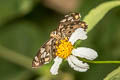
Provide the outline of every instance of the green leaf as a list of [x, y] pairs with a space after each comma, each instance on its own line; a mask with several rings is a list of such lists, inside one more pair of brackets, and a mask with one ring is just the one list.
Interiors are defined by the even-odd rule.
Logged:
[[[118, 6], [120, 6], [120, 1], [107, 1], [109, 2], [105, 2], [101, 4], [95, 8], [91, 10], [88, 14], [88, 16], [87, 14], [83, 20], [84, 21], [88, 24], [88, 27], [87, 32], [88, 32], [93, 29], [98, 22], [100, 22], [101, 19], [112, 9]], [[75, 46], [75, 48], [79, 46], [81, 41], [79, 39], [75, 44], [74, 48]]]
[[87, 29], [88, 32], [93, 29], [98, 22], [100, 22], [101, 19], [112, 9], [118, 6], [120, 6], [120, 1], [107, 1], [109, 2], [105, 2], [101, 4], [95, 8], [91, 10], [88, 14], [88, 16], [87, 14], [83, 20], [88, 24], [88, 31]]
[[108, 74], [106, 78], [103, 79], [106, 80], [120, 80], [120, 67], [118, 67], [118, 68], [114, 70], [110, 73]]
[[31, 10], [33, 6], [33, 0], [0, 0], [0, 25], [1, 25], [10, 20], [14, 18], [18, 17], [22, 15], [24, 15], [31, 11]]

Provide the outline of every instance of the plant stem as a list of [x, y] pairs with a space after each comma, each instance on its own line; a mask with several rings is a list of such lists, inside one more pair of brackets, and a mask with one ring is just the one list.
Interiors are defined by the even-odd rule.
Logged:
[[100, 64], [113, 64], [120, 63], [120, 61], [89, 61], [89, 63], [93, 63]]
[[79, 59], [81, 60], [88, 63], [99, 64], [120, 64], [120, 61], [92, 61], [81, 58]]

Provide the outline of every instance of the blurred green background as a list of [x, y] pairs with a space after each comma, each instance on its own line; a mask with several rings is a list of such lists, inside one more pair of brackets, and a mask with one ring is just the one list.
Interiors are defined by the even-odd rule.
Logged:
[[[48, 39], [49, 39], [49, 33], [57, 27], [59, 22], [67, 12], [80, 12], [82, 16], [82, 19], [87, 15], [89, 11], [105, 1], [106, 0], [52, 0], [0, 0], [0, 80], [103, 80], [103, 78], [107, 76], [107, 74], [119, 66], [119, 64], [90, 64], [90, 69], [86, 72], [83, 73], [74, 71], [68, 64], [66, 61], [62, 64], [59, 70], [59, 74], [56, 76], [52, 76], [49, 71], [51, 66], [53, 62], [49, 64], [45, 65], [39, 69], [35, 70], [31, 68], [31, 64], [32, 60], [36, 54], [37, 51], [44, 42]], [[120, 60], [120, 11], [120, 7], [116, 7], [107, 13], [103, 19], [97, 24], [93, 30], [88, 33], [88, 39], [82, 42], [80, 46], [89, 47], [95, 49], [98, 53], [99, 57], [95, 60]], [[93, 20], [96, 18], [92, 16]]]

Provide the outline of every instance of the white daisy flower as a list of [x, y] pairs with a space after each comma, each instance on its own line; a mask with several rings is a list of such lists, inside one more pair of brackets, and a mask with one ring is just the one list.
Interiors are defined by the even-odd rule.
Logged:
[[75, 30], [70, 37], [69, 40], [67, 38], [63, 40], [61, 40], [61, 42], [59, 46], [57, 47], [56, 58], [54, 59], [54, 63], [51, 68], [50, 71], [53, 75], [54, 75], [58, 74], [58, 70], [60, 65], [61, 64], [63, 59], [66, 59], [68, 62], [71, 68], [72, 68], [76, 71], [82, 72], [86, 72], [89, 68], [89, 65], [87, 63], [83, 63], [83, 61], [81, 61], [76, 57], [84, 58], [89, 60], [93, 60], [98, 56], [96, 51], [93, 51], [95, 50], [89, 48], [81, 47], [75, 49], [73, 46], [76, 41], [80, 39], [80, 40], [84, 40], [87, 39], [87, 35], [85, 34], [87, 34], [84, 30], [83, 28], [79, 28]]

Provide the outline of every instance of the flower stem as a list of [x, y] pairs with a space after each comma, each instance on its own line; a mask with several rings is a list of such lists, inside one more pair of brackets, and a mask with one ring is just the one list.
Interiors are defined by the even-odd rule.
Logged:
[[88, 63], [99, 64], [120, 64], [120, 61], [92, 61], [81, 58], [79, 59], [81, 60]]
[[93, 63], [100, 64], [113, 64], [120, 63], [120, 61], [89, 61], [89, 63]]

